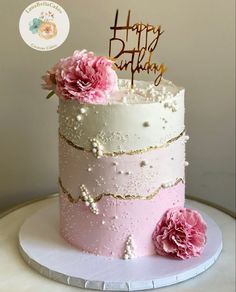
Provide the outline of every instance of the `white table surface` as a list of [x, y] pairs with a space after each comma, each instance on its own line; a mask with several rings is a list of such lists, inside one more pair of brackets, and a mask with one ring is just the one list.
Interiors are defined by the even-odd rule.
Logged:
[[[26, 218], [42, 207], [59, 198], [53, 197], [30, 204], [15, 210], [0, 219], [0, 292], [54, 292], [91, 291], [95, 291], [81, 289], [64, 285], [45, 278], [33, 270], [24, 262], [19, 253], [18, 248], [18, 232], [20, 227]], [[201, 210], [210, 216], [218, 225], [222, 231], [223, 235], [223, 250], [218, 260], [210, 269], [196, 277], [187, 281], [171, 286], [154, 290], [159, 292], [166, 291], [170, 292], [174, 291], [179, 292], [191, 291], [202, 292], [200, 291], [228, 292], [235, 291], [235, 219], [216, 209], [192, 200], [187, 200], [188, 205], [192, 208]]]

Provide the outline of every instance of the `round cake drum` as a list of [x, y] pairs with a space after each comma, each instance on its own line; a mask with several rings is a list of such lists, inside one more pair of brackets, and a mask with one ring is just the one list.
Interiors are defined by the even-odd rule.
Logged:
[[65, 284], [82, 288], [112, 291], [134, 291], [157, 288], [174, 284], [191, 278], [203, 272], [207, 269], [215, 262], [221, 251], [222, 247], [222, 241], [221, 232], [215, 222], [205, 214], [202, 214], [208, 226], [208, 241], [202, 256], [183, 261], [159, 256], [153, 256], [143, 257], [131, 260], [113, 259], [81, 252], [68, 244], [61, 237], [59, 233], [59, 208], [57, 203], [53, 203], [41, 209], [30, 217], [26, 221], [21, 228], [19, 235], [19, 242], [21, 254], [27, 263], [33, 268], [46, 277]]

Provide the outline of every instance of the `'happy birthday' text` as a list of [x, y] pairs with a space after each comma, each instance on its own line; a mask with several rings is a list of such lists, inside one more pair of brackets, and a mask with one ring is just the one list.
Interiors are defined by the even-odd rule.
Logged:
[[[152, 72], [157, 75], [154, 84], [158, 86], [164, 73], [166, 69], [165, 65], [152, 62], [152, 56], [155, 49], [163, 32], [160, 25], [155, 26], [148, 24], [143, 24], [142, 22], [131, 25], [130, 22], [130, 10], [127, 17], [126, 25], [120, 26], [118, 24], [118, 11], [117, 9], [115, 19], [114, 26], [109, 28], [114, 31], [113, 37], [110, 39], [109, 46], [109, 57], [115, 60], [114, 64], [117, 69], [121, 71], [130, 69], [131, 73], [131, 86], [133, 89], [134, 78], [134, 74], [142, 71], [146, 71], [148, 73]], [[136, 35], [137, 39], [137, 46], [133, 48], [127, 48], [128, 45], [129, 33], [132, 32]], [[125, 33], [125, 40], [117, 36], [118, 32], [122, 32]], [[117, 50], [114, 55], [112, 44], [119, 48]], [[118, 64], [118, 58], [123, 56], [127, 59], [122, 59]]]

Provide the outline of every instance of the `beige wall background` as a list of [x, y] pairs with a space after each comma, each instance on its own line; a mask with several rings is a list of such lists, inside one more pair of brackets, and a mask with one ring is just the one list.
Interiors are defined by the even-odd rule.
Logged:
[[[144, 0], [98, 0], [55, 0], [67, 11], [71, 25], [70, 33], [66, 42], [56, 50], [49, 52], [38, 52], [28, 47], [21, 38], [18, 31], [19, 18], [24, 8], [32, 2], [24, 0], [18, 1], [9, 0], [0, 2], [1, 43], [0, 50], [0, 210], [10, 207], [18, 203], [40, 196], [57, 192], [57, 99], [45, 100], [46, 93], [40, 87], [40, 76], [60, 58], [69, 55], [77, 48], [86, 48], [100, 54], [108, 55], [108, 41], [111, 36], [110, 26], [113, 22], [116, 8], [120, 8], [120, 15], [124, 20], [129, 7], [132, 11], [132, 20], [136, 22], [141, 20], [145, 22], [162, 24], [165, 31], [159, 46], [160, 58], [168, 67], [167, 78], [186, 88], [186, 127], [191, 138], [187, 146], [187, 158], [190, 163], [187, 169], [187, 194], [212, 201], [230, 210], [234, 210], [234, 181], [235, 177], [234, 164], [234, 125], [235, 63], [234, 55], [235, 47], [235, 0], [229, 0]], [[142, 76], [147, 79], [152, 76]]]

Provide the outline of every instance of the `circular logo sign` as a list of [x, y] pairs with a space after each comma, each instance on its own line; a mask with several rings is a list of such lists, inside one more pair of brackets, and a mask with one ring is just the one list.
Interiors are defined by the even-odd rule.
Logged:
[[66, 39], [68, 35], [70, 26], [69, 19], [65, 11], [61, 6], [54, 2], [50, 1], [38, 1], [29, 5], [23, 12], [20, 18], [19, 27], [20, 32], [21, 36], [27, 45], [36, 50], [43, 51], [49, 51], [55, 49], [61, 45]]

